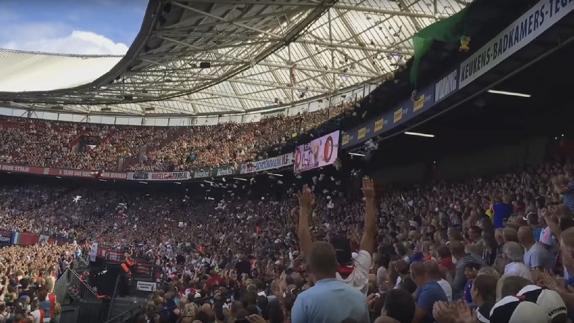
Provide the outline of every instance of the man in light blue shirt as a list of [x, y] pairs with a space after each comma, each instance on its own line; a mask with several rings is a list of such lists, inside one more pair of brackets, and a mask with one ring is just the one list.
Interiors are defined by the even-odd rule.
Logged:
[[308, 267], [313, 279], [315, 286], [299, 294], [296, 299], [291, 312], [292, 316], [291, 322], [296, 323], [338, 323], [348, 319], [358, 322], [369, 322], [369, 314], [365, 295], [356, 289], [343, 282], [336, 279], [337, 265], [336, 252], [332, 245], [326, 242], [314, 242], [312, 246], [308, 259]]
[[552, 270], [555, 264], [555, 258], [549, 250], [540, 242], [536, 242], [533, 238], [532, 229], [528, 226], [521, 226], [518, 231], [518, 239], [521, 245], [525, 248], [524, 259], [524, 263], [529, 269], [533, 269]]

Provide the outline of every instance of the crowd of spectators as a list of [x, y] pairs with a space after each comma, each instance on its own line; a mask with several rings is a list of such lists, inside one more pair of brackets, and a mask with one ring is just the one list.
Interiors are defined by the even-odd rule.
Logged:
[[348, 101], [338, 106], [313, 112], [307, 112], [293, 116], [275, 116], [262, 119], [258, 122], [241, 124], [227, 123], [209, 126], [177, 127], [173, 128], [159, 127], [135, 127], [58, 122], [18, 118], [0, 118], [0, 162], [28, 166], [90, 170], [96, 171], [139, 170], [154, 170], [161, 171], [184, 170], [227, 165], [235, 165], [267, 156], [267, 150], [273, 147], [278, 147], [291, 139], [316, 127], [333, 117], [351, 109], [354, 105]]
[[[82, 245], [97, 241], [100, 247], [129, 253], [136, 258], [152, 262], [161, 269], [162, 288], [152, 294], [139, 320], [158, 322], [332, 322], [334, 314], [340, 322], [477, 322], [548, 322], [558, 322], [574, 313], [574, 294], [570, 289], [574, 264], [571, 251], [574, 246], [573, 216], [574, 180], [571, 165], [547, 163], [529, 170], [454, 183], [445, 183], [378, 192], [368, 179], [363, 185], [364, 199], [347, 197], [340, 182], [323, 176], [316, 177], [295, 197], [300, 188], [285, 182], [285, 193], [279, 198], [264, 196], [248, 199], [229, 193], [222, 199], [208, 198], [216, 187], [204, 187], [204, 196], [186, 191], [176, 193], [140, 192], [103, 188], [33, 185], [0, 186], [0, 229], [24, 231], [64, 236]], [[2, 268], [17, 298], [19, 277], [36, 277], [51, 266], [58, 268], [73, 244], [55, 249], [43, 247], [12, 247], [0, 249], [0, 257], [8, 257], [19, 265]], [[223, 191], [244, 191], [246, 183], [219, 189]], [[10, 307], [13, 315], [18, 307]]]
[[57, 277], [71, 265], [77, 246], [72, 244], [57, 245], [44, 243], [28, 247], [12, 246], [0, 248], [0, 322], [30, 322], [39, 323], [55, 321], [61, 312], [61, 307], [55, 296], [54, 289]]

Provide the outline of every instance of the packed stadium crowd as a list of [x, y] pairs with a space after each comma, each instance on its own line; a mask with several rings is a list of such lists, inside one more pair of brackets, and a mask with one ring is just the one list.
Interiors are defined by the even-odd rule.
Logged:
[[77, 246], [70, 244], [61, 245], [43, 244], [24, 248], [13, 246], [0, 248], [0, 322], [49, 322], [60, 314], [61, 310], [60, 304], [56, 300], [54, 292], [55, 283], [58, 275], [70, 267], [74, 258]]
[[[72, 243], [61, 246], [11, 247], [0, 249], [0, 258], [7, 259], [0, 268], [2, 291], [0, 321], [20, 315], [46, 315], [49, 311], [49, 285], [42, 280], [66, 269], [75, 252], [97, 241], [101, 247], [128, 253], [136, 259], [146, 259], [161, 268], [162, 287], [153, 293], [139, 318], [141, 322], [439, 322], [563, 322], [574, 313], [574, 294], [570, 287], [574, 282], [569, 273], [574, 273], [574, 220], [574, 178], [571, 165], [547, 163], [535, 168], [491, 177], [384, 191], [376, 190], [371, 179], [363, 180], [363, 199], [347, 197], [340, 182], [324, 176], [315, 177], [302, 189], [288, 182], [281, 197], [266, 195], [249, 200], [229, 193], [222, 199], [194, 198], [192, 192], [152, 193], [84, 187], [32, 185], [0, 186], [0, 229], [26, 231], [69, 238]], [[25, 286], [36, 286], [29, 300]], [[245, 190], [239, 183], [236, 192]]]
[[0, 118], [0, 162], [17, 165], [102, 171], [129, 170], [148, 170], [167, 171], [238, 164], [264, 157], [267, 150], [277, 147], [300, 134], [319, 126], [324, 122], [351, 109], [354, 105], [351, 101], [337, 106], [313, 112], [307, 112], [293, 116], [276, 116], [265, 118], [258, 122], [241, 124], [227, 123], [209, 126], [179, 127], [174, 128], [156, 127], [138, 127], [84, 124], [16, 118]]

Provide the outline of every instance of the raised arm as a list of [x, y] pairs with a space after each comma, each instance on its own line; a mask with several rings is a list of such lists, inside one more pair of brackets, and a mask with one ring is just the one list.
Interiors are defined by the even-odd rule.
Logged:
[[365, 216], [363, 234], [360, 245], [361, 250], [367, 251], [372, 255], [375, 249], [375, 244], [377, 229], [377, 213], [378, 213], [374, 183], [372, 179], [368, 177], [363, 178], [362, 188], [365, 199]]
[[313, 193], [309, 187], [305, 185], [300, 193], [297, 195], [299, 203], [299, 218], [298, 222], [297, 233], [299, 241], [300, 250], [304, 256], [308, 256], [311, 248], [312, 243], [312, 239], [310, 230], [309, 225], [309, 218], [311, 217], [315, 204], [315, 197]]

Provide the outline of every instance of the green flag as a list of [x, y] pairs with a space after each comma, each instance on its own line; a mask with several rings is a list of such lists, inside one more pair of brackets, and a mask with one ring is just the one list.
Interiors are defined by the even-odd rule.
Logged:
[[413, 37], [414, 51], [414, 57], [410, 72], [410, 80], [413, 85], [417, 85], [421, 60], [427, 53], [434, 41], [448, 42], [452, 43], [459, 42], [460, 38], [464, 35], [464, 21], [468, 11], [468, 7], [446, 19], [437, 22], [420, 31]]

